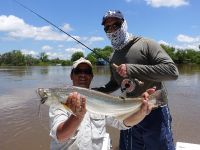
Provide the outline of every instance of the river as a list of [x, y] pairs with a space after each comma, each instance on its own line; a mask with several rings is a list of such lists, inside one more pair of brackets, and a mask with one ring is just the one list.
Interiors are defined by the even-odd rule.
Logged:
[[[36, 89], [40, 87], [61, 87], [69, 85], [73, 85], [69, 77], [71, 67], [54, 66], [52, 67], [0, 67], [0, 150], [14, 150], [12, 149], [20, 150], [48, 150], [50, 141], [49, 132], [48, 107], [44, 105], [39, 105], [39, 99], [36, 93]], [[178, 80], [172, 81], [166, 81], [165, 84], [167, 88], [169, 97], [169, 104], [173, 119], [173, 124], [172, 124], [175, 142], [179, 141], [200, 144], [200, 121], [199, 117], [200, 111], [200, 65], [181, 65], [178, 66], [180, 74]], [[94, 69], [95, 75], [91, 87], [99, 86], [105, 84], [109, 79], [109, 67], [97, 67]], [[111, 135], [114, 147], [117, 147], [118, 142], [119, 132], [112, 128], [107, 128]], [[114, 94], [119, 94], [119, 92], [115, 92]]]

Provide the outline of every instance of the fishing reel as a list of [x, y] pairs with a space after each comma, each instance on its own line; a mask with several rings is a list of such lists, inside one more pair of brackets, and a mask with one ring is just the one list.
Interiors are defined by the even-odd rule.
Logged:
[[144, 85], [144, 82], [140, 81], [137, 79], [136, 78], [132, 80], [127, 78], [125, 80], [124, 78], [122, 82], [121, 83], [121, 89], [122, 93], [127, 94], [127, 93], [131, 93], [138, 87]]

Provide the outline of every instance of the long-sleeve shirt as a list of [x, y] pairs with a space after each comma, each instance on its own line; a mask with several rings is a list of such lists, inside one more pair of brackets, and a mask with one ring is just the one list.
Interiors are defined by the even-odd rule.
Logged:
[[51, 105], [49, 109], [50, 125], [50, 135], [52, 138], [51, 145], [51, 149], [54, 150], [67, 150], [65, 149], [74, 150], [101, 150], [103, 142], [106, 132], [106, 125], [112, 126], [119, 129], [128, 129], [128, 127], [126, 127], [122, 121], [119, 121], [113, 117], [101, 115], [93, 114], [86, 112], [86, 113], [79, 127], [73, 136], [69, 139], [63, 142], [59, 142], [56, 135], [56, 132], [59, 125], [60, 124], [65, 121], [72, 115], [69, 111], [65, 109], [63, 105], [57, 105], [59, 104], [55, 105]]
[[[143, 86], [137, 86], [135, 90], [127, 96], [135, 97], [136, 96], [140, 96], [147, 89], [152, 87], [156, 85], [157, 89], [162, 89], [163, 85], [162, 81], [170, 80], [174, 80], [178, 78], [179, 73], [177, 68], [174, 62], [173, 61], [166, 52], [162, 48], [160, 45], [152, 40], [147, 39], [139, 37], [133, 37], [130, 41], [123, 49], [114, 51], [110, 59], [111, 64], [114, 63], [117, 65], [126, 64], [127, 68], [127, 72], [128, 78], [134, 80], [135, 78], [145, 83], [144, 84]], [[110, 68], [111, 72], [111, 76], [110, 80], [104, 87], [96, 88], [97, 90], [108, 93], [112, 92], [116, 90], [120, 87], [122, 82], [125, 79], [119, 75], [116, 71], [116, 69], [111, 66]]]

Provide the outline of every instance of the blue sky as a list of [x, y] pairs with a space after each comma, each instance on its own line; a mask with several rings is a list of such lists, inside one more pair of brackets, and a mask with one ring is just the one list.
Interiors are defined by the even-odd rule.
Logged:
[[[134, 35], [146, 37], [177, 48], [191, 48], [199, 51], [200, 39], [200, 12], [199, 8], [200, 4], [200, 0], [97, 0], [31, 0], [17, 0], [33, 10], [48, 20], [52, 22], [91, 48], [102, 48], [110, 43], [105, 34], [101, 23], [102, 17], [107, 10], [119, 10], [123, 13], [128, 24], [128, 31]], [[86, 56], [90, 51], [79, 44], [47, 23], [25, 9], [21, 7], [11, 0], [0, 0], [0, 54], [13, 50], [22, 50], [23, 53], [37, 56], [42, 52], [46, 52], [49, 56], [49, 58], [54, 58], [58, 57], [62, 59], [71, 59], [71, 54], [77, 51], [82, 51]]]

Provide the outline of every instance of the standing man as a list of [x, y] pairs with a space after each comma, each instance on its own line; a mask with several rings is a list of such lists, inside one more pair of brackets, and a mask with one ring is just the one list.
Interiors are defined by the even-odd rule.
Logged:
[[[121, 87], [122, 92], [127, 90], [126, 95], [128, 97], [135, 97], [141, 95], [147, 89], [151, 87], [155, 87], [158, 89], [164, 88], [162, 81], [169, 80], [173, 80], [177, 79], [179, 74], [177, 68], [175, 64], [165, 51], [163, 50], [159, 44], [151, 40], [145, 38], [134, 36], [127, 32], [127, 24], [123, 14], [119, 11], [109, 11], [103, 16], [102, 25], [104, 26], [104, 30], [107, 36], [111, 41], [112, 46], [114, 51], [110, 59], [111, 64], [117, 64], [118, 68], [111, 66], [111, 77], [109, 82], [103, 87], [95, 88], [96, 90], [107, 93], [111, 93]], [[130, 129], [121, 131], [120, 134], [120, 149], [123, 150], [175, 150], [175, 146], [174, 146], [171, 128], [171, 121], [172, 121], [168, 106], [166, 105], [154, 110], [141, 122]]]
[[[140, 122], [151, 110], [152, 106], [148, 104], [146, 100], [143, 100], [143, 104], [140, 110], [134, 114], [131, 115], [123, 121], [119, 121], [113, 117], [95, 114], [90, 113], [86, 111], [86, 98], [78, 93], [77, 92], [73, 92], [69, 94], [66, 103], [67, 107], [68, 107], [72, 110], [73, 114], [61, 104], [51, 105], [49, 110], [50, 124], [50, 136], [52, 137], [51, 148], [53, 150], [102, 150], [103, 144], [106, 137], [109, 142], [106, 136], [106, 125], [110, 125], [119, 129], [127, 129], [136, 124]], [[81, 58], [74, 62], [71, 72], [71, 79], [74, 86], [84, 87], [85, 88], [89, 88], [91, 82], [93, 78], [92, 64], [87, 59]], [[154, 92], [153, 88], [146, 91], [148, 92], [143, 93], [144, 99], [148, 99], [148, 95]], [[110, 150], [109, 143], [108, 141], [103, 150]]]

